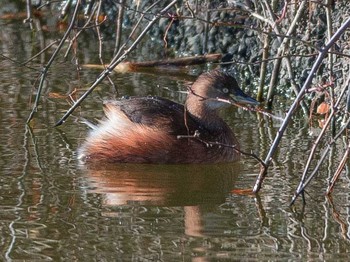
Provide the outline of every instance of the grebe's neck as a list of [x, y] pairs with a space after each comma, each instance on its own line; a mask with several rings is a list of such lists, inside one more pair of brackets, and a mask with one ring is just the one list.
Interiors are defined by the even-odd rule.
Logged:
[[221, 118], [218, 114], [217, 110], [210, 107], [209, 103], [207, 103], [206, 98], [190, 93], [186, 100], [185, 107], [186, 113], [190, 115], [193, 118], [201, 125], [207, 129], [213, 131], [221, 131], [228, 128], [227, 124]]

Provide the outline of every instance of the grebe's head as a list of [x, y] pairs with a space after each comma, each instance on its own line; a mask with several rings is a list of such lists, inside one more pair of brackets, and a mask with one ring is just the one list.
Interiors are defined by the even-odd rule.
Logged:
[[247, 95], [240, 89], [238, 84], [236, 80], [232, 75], [227, 72], [219, 70], [213, 70], [213, 71], [200, 75], [196, 81], [192, 85], [189, 96], [195, 97], [199, 100], [205, 103], [206, 107], [210, 108], [215, 110], [228, 105], [232, 102], [242, 104], [247, 104], [258, 105], [259, 103], [254, 99]]

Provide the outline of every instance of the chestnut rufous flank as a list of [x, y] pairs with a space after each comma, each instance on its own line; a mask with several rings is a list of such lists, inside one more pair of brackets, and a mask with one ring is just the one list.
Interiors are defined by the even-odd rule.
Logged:
[[104, 109], [106, 116], [98, 125], [93, 127], [84, 143], [79, 150], [79, 158], [87, 162], [140, 163], [210, 163], [229, 162], [239, 159], [239, 153], [231, 147], [221, 146], [225, 144], [239, 148], [239, 144], [232, 130], [218, 114], [218, 110], [231, 105], [228, 101], [240, 104], [248, 104], [257, 105], [257, 101], [243, 93], [234, 77], [229, 73], [219, 70], [201, 74], [191, 87], [186, 99], [185, 106], [169, 100], [155, 96], [122, 98], [117, 100], [104, 102]]

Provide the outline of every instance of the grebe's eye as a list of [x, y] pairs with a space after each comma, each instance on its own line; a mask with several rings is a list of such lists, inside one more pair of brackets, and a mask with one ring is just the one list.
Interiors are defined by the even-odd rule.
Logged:
[[228, 88], [224, 88], [223, 87], [222, 92], [226, 94], [229, 93], [229, 89]]

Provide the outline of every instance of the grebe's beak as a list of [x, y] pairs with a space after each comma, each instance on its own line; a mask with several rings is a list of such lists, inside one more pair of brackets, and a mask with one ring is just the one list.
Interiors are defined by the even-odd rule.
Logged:
[[231, 94], [231, 99], [235, 102], [240, 104], [244, 104], [259, 105], [260, 103], [258, 101], [251, 97], [247, 95], [241, 90], [239, 89], [240, 90], [236, 90], [235, 94]]

